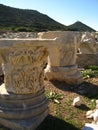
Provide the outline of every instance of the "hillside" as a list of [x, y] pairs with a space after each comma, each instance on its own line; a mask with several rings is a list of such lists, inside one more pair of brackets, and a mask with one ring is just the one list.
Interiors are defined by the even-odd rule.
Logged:
[[37, 32], [44, 31], [50, 31], [48, 30], [53, 31], [60, 30], [64, 31], [63, 30], [67, 31], [71, 30], [72, 31], [96, 31], [82, 23], [78, 22], [72, 25], [68, 26], [66, 26], [54, 20], [48, 16], [39, 12], [35, 10], [21, 9], [19, 9], [7, 6], [0, 4], [0, 30], [4, 30], [19, 31], [39, 31]]
[[1, 3], [0, 6], [0, 27], [6, 27], [4, 28], [10, 27], [10, 29], [13, 29], [17, 27], [18, 28], [23, 27], [27, 28], [32, 31], [40, 31], [55, 30], [65, 30], [65, 26], [57, 22], [46, 15], [43, 14], [35, 10], [34, 10], [18, 9], [2, 5]]
[[69, 26], [67, 26], [68, 28], [68, 30], [73, 31], [84, 31], [95, 32], [95, 30], [90, 27], [79, 21], [78, 21], [73, 24]]

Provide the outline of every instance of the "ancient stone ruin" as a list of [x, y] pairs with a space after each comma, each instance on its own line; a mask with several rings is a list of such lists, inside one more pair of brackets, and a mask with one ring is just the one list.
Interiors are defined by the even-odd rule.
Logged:
[[[82, 78], [80, 73], [76, 64], [76, 58], [77, 46], [79, 41], [78, 37], [79, 33], [69, 32], [48, 32], [46, 33], [41, 33], [40, 37], [35, 39], [33, 38], [21, 38], [23, 39], [18, 38], [6, 39], [7, 38], [0, 39], [0, 63], [1, 61], [4, 77], [4, 82], [5, 83], [0, 86], [0, 123], [5, 126], [12, 129], [17, 130], [35, 130], [48, 114], [48, 101], [44, 94], [44, 74], [50, 80], [55, 80], [64, 81], [70, 84], [78, 84], [82, 82]], [[47, 67], [45, 69], [46, 62], [48, 63]], [[47, 62], [47, 58], [48, 56], [48, 60]]]
[[40, 33], [38, 34], [40, 38], [52, 39], [57, 37], [58, 40], [57, 41], [55, 45], [51, 47], [49, 47], [49, 51], [48, 64], [45, 70], [45, 74], [48, 80], [53, 80], [64, 81], [68, 83], [69, 84], [80, 84], [82, 82], [82, 78], [79, 69], [78, 71], [78, 67], [76, 63], [77, 54], [77, 50], [80, 40], [80, 34], [77, 32], [70, 32], [62, 31], [64, 32], [58, 31], [51, 31], [53, 32], [49, 31], [51, 32]]
[[30, 40], [25, 39], [21, 39], [15, 40], [11, 39], [1, 39], [0, 42], [0, 52], [1, 60], [3, 68], [4, 76], [4, 82], [5, 83], [0, 86], [0, 124], [1, 124], [9, 128], [16, 130], [35, 130], [37, 126], [41, 123], [48, 114], [48, 101], [45, 96], [44, 93], [44, 84], [43, 86], [44, 78], [44, 73], [43, 69], [47, 59], [48, 54], [47, 47], [50, 43], [54, 42], [54, 40], [36, 40], [28, 39]]
[[98, 37], [97, 33], [95, 33], [85, 32], [81, 34], [81, 38], [80, 43], [78, 47], [79, 47], [78, 50], [79, 50], [77, 54], [77, 61], [76, 61], [79, 67], [84, 67], [82, 68], [92, 65], [98, 65]]

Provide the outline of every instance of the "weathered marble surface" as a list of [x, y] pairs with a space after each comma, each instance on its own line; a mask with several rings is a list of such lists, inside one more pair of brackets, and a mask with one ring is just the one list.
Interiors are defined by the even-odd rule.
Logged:
[[86, 67], [90, 65], [98, 65], [98, 42], [97, 38], [98, 36], [96, 32], [94, 33], [95, 32], [91, 33], [89, 32], [86, 32], [82, 33], [80, 42], [79, 47], [79, 53], [77, 55], [77, 61], [76, 61], [79, 67]]
[[[49, 43], [53, 44], [53, 40], [0, 40], [0, 52], [3, 69], [4, 75], [4, 80], [7, 91], [19, 94], [35, 93], [40, 90], [43, 86], [43, 72], [44, 64], [46, 63], [48, 54], [47, 48], [48, 48]], [[33, 86], [38, 86], [34, 88], [33, 87]]]
[[83, 68], [87, 68], [89, 66], [94, 65], [98, 65], [98, 54], [77, 54], [77, 61], [76, 61], [78, 65], [78, 67]]
[[45, 70], [45, 74], [48, 80], [55, 80], [64, 81], [70, 84], [79, 84], [83, 81], [80, 73], [76, 64], [76, 62], [77, 54], [76, 56], [78, 45], [79, 45], [80, 37], [80, 33], [73, 32], [59, 31], [51, 31], [53, 32], [49, 31], [51, 32], [41, 33], [38, 34], [40, 38], [44, 38], [49, 39], [57, 37], [58, 41], [57, 39], [56, 46], [52, 46], [52, 49], [50, 46], [49, 51], [48, 64]]
[[80, 47], [80, 51], [84, 54], [93, 54], [97, 53], [96, 46], [97, 46], [95, 38], [93, 33], [87, 32], [86, 32], [82, 35], [81, 39], [80, 43], [81, 41]]
[[44, 77], [44, 67], [46, 63], [47, 59], [48, 53], [47, 49], [49, 44], [51, 43], [55, 44], [56, 40], [48, 40], [42, 39], [44, 40], [32, 39], [5, 39], [1, 39], [0, 42], [0, 51], [1, 61], [3, 68], [4, 78], [4, 82], [5, 83], [0, 86], [0, 123], [12, 129], [17, 130], [35, 130], [40, 123], [44, 120], [48, 113], [48, 102], [44, 94], [44, 83], [43, 85]]

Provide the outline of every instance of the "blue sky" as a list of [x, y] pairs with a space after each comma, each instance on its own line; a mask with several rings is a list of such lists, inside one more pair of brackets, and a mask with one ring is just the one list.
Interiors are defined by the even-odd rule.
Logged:
[[80, 21], [84, 23], [98, 31], [98, 0], [0, 0], [0, 4], [8, 5], [9, 6], [24, 9], [29, 9], [36, 10], [44, 14], [46, 14], [50, 17], [59, 22], [65, 25], [69, 25], [72, 24], [77, 21]]

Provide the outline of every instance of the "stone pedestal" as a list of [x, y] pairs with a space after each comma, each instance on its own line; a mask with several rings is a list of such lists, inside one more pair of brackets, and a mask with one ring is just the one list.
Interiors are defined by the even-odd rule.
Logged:
[[12, 129], [13, 130], [35, 130], [38, 126], [44, 119], [47, 116], [48, 112], [48, 103], [47, 99], [46, 99], [44, 94], [44, 90], [41, 90], [35, 94], [14, 94], [6, 91], [5, 84], [1, 85], [3, 86], [0, 86], [0, 118], [0, 124], [1, 124], [7, 127]]
[[39, 35], [41, 38], [45, 38], [49, 39], [57, 37], [57, 41], [55, 45], [49, 48], [49, 51], [48, 64], [45, 70], [45, 74], [47, 79], [50, 80], [55, 80], [64, 81], [68, 83], [69, 84], [80, 84], [83, 80], [81, 76], [81, 74], [79, 70], [78, 71], [78, 66], [76, 65], [76, 61], [77, 55], [76, 57], [77, 49], [79, 44], [78, 42], [80, 41], [79, 37], [79, 33], [73, 32], [65, 32], [56, 31], [52, 32], [41, 33], [43, 34], [40, 33]]
[[46, 61], [48, 54], [46, 47], [53, 40], [31, 40], [33, 39], [27, 40], [18, 40], [2, 40], [4, 39], [0, 40], [0, 55], [2, 60], [4, 76], [4, 82], [5, 83], [0, 86], [0, 124], [1, 124], [14, 130], [35, 130], [38, 126], [44, 119], [47, 116], [48, 112], [48, 102], [44, 94], [44, 88], [43, 84], [44, 78], [44, 71], [43, 71]]
[[69, 84], [73, 85], [82, 83], [82, 80], [83, 82], [81, 75], [79, 70], [78, 72], [77, 65], [67, 66], [65, 66], [61, 67], [63, 66], [60, 67], [56, 66], [55, 67], [47, 65], [46, 69], [45, 70], [45, 75], [48, 80], [53, 80], [64, 81]]

